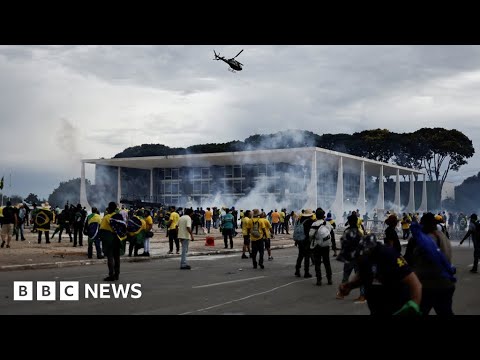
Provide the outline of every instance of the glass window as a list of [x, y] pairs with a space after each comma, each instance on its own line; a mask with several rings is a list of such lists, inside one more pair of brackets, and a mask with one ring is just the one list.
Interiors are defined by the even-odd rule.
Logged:
[[225, 166], [225, 177], [231, 178], [233, 175], [233, 167], [231, 166]]
[[165, 175], [165, 179], [171, 179], [172, 177], [172, 169], [168, 168], [166, 168], [164, 173]]
[[164, 178], [164, 169], [158, 169], [158, 176], [159, 180], [163, 180]]
[[241, 166], [234, 166], [233, 169], [233, 177], [238, 178], [242, 177], [242, 170]]
[[157, 190], [159, 194], [164, 194], [164, 183], [162, 182], [161, 181], [158, 185], [158, 190]]
[[201, 169], [199, 168], [194, 168], [193, 171], [193, 178], [196, 179], [201, 179]]
[[229, 194], [233, 193], [233, 181], [231, 180], [226, 180], [225, 183], [225, 193]]
[[193, 193], [196, 194], [200, 194], [201, 192], [201, 183], [200, 181], [197, 181], [193, 182]]
[[172, 183], [170, 182], [166, 182], [165, 185], [165, 194], [171, 194], [172, 192]]
[[178, 194], [179, 192], [179, 184], [177, 183], [172, 183], [172, 194]]
[[178, 179], [179, 177], [179, 170], [178, 168], [176, 169], [171, 169], [171, 175], [172, 179]]
[[210, 169], [208, 168], [203, 168], [201, 169], [202, 175], [202, 179], [209, 179], [210, 177]]
[[259, 164], [258, 167], [258, 176], [265, 176], [266, 174], [266, 164]]
[[170, 205], [172, 205], [172, 201], [171, 203], [172, 199], [171, 196], [165, 196], [165, 204]]
[[207, 181], [203, 181], [201, 184], [201, 193], [204, 194], [209, 194], [209, 182]]
[[233, 183], [234, 189], [234, 193], [238, 194], [241, 193], [242, 193], [242, 182], [239, 180], [235, 180]]

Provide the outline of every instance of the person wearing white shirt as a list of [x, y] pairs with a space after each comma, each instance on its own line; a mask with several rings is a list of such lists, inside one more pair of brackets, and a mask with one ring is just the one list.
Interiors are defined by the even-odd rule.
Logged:
[[187, 263], [187, 255], [189, 244], [189, 240], [194, 241], [192, 230], [192, 221], [193, 209], [187, 208], [185, 211], [184, 215], [180, 217], [178, 224], [178, 238], [182, 245], [181, 261], [180, 265], [180, 269], [185, 269], [190, 270], [191, 268]]

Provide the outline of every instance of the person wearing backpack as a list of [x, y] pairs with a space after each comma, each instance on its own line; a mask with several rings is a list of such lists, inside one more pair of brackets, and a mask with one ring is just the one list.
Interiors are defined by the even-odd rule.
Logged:
[[478, 264], [480, 256], [480, 224], [477, 214], [473, 213], [470, 217], [470, 222], [468, 230], [464, 237], [460, 242], [461, 246], [465, 240], [470, 236], [472, 236], [472, 240], [474, 245], [474, 260], [472, 269], [469, 271], [472, 273], [478, 273]]
[[[314, 212], [310, 209], [308, 209], [303, 212], [295, 225], [294, 229], [293, 238], [298, 248], [298, 256], [297, 256], [295, 276], [300, 277], [301, 275], [300, 271], [303, 259], [304, 261], [304, 278], [311, 278], [312, 276], [309, 271], [310, 263], [310, 258], [311, 254], [310, 249], [309, 234], [310, 228], [314, 221]], [[303, 235], [301, 231], [303, 227]]]
[[259, 259], [258, 264], [262, 270], [264, 267], [264, 247], [265, 227], [264, 223], [260, 219], [261, 213], [259, 209], [253, 209], [252, 227], [250, 233], [250, 238], [252, 250], [251, 259], [252, 257], [253, 268], [256, 269], [257, 267], [257, 253], [259, 253]]
[[331, 237], [331, 233], [333, 229], [330, 223], [325, 220], [325, 211], [318, 207], [315, 213], [317, 220], [311, 226], [309, 234], [310, 240], [310, 246], [313, 253], [314, 262], [317, 281], [316, 286], [322, 286], [321, 263], [323, 262], [325, 268], [328, 285], [332, 285], [332, 273], [329, 256]]

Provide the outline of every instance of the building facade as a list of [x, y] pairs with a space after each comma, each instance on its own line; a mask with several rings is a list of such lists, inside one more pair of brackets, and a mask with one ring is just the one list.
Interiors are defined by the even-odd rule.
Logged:
[[[425, 174], [416, 170], [315, 147], [300, 148], [167, 156], [82, 160], [81, 179], [81, 204], [90, 207], [86, 194], [85, 181], [85, 164], [95, 164], [95, 184], [97, 193], [103, 193], [106, 201], [112, 199], [120, 203], [122, 199], [133, 198], [170, 205], [183, 206], [189, 203], [204, 207], [241, 204], [243, 208], [263, 207], [267, 209], [274, 207], [285, 207], [290, 209], [315, 208], [319, 206], [330, 209], [338, 214], [348, 210], [357, 209], [364, 213], [370, 209], [394, 209], [398, 211], [426, 211], [427, 205]], [[415, 189], [415, 178], [422, 175], [424, 180], [420, 194]], [[385, 201], [385, 187], [392, 186], [393, 181], [393, 199]], [[401, 176], [410, 180], [401, 181]]]

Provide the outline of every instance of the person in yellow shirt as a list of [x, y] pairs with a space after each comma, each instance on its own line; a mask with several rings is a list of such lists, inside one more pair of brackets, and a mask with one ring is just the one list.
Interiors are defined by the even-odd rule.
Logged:
[[178, 222], [180, 218], [179, 214], [175, 211], [175, 206], [171, 206], [170, 209], [170, 215], [168, 223], [169, 246], [169, 250], [168, 254], [172, 254], [173, 252], [173, 244], [175, 241], [176, 250], [176, 254], [179, 254], [179, 250], [180, 246], [178, 236]]
[[408, 238], [410, 234], [410, 225], [412, 221], [411, 217], [409, 216], [405, 213], [403, 213], [403, 217], [402, 218], [401, 223], [403, 234], [403, 240], [409, 239]]
[[280, 216], [279, 221], [279, 233], [285, 234], [285, 229], [284, 225], [285, 217], [285, 213], [283, 209], [281, 209], [281, 211], [279, 213]]
[[149, 251], [150, 247], [150, 238], [154, 236], [152, 231], [153, 225], [153, 220], [152, 218], [149, 210], [144, 210], [145, 230], [144, 248], [144, 252], [140, 255], [149, 257], [150, 255]]
[[207, 211], [205, 213], [205, 217], [207, 232], [210, 233], [210, 230], [212, 223], [213, 214], [209, 207], [207, 207]]
[[115, 202], [110, 202], [105, 212], [105, 214], [100, 225], [99, 236], [102, 243], [103, 251], [107, 259], [107, 263], [109, 271], [109, 275], [103, 281], [114, 281], [119, 280], [120, 268], [120, 263], [121, 241], [112, 227], [110, 221], [113, 215], [117, 214], [117, 206]]
[[253, 268], [256, 269], [257, 267], [257, 262], [256, 257], [259, 252], [259, 259], [258, 264], [262, 270], [264, 267], [264, 248], [265, 226], [263, 222], [264, 221], [260, 221], [260, 214], [261, 214], [259, 209], [254, 209], [253, 212], [252, 224], [252, 228], [250, 234], [250, 239], [252, 248], [252, 252], [251, 259], [252, 257]]
[[246, 256], [246, 251], [248, 251], [250, 258], [251, 256], [250, 241], [250, 232], [252, 228], [252, 222], [251, 218], [252, 214], [250, 210], [247, 210], [244, 214], [244, 215], [241, 222], [242, 226], [242, 234], [244, 239], [243, 246], [243, 252], [241, 258], [244, 259], [248, 259], [248, 256]]
[[260, 217], [260, 221], [262, 221], [264, 225], [265, 230], [265, 239], [264, 237], [265, 248], [267, 251], [268, 255], [268, 259], [269, 261], [273, 260], [273, 258], [271, 254], [271, 234], [272, 226], [268, 220], [267, 220], [265, 212], [262, 212]]
[[273, 234], [276, 235], [278, 234], [278, 228], [280, 225], [280, 213], [279, 213], [276, 208], [275, 210], [271, 215], [272, 222], [273, 228]]

